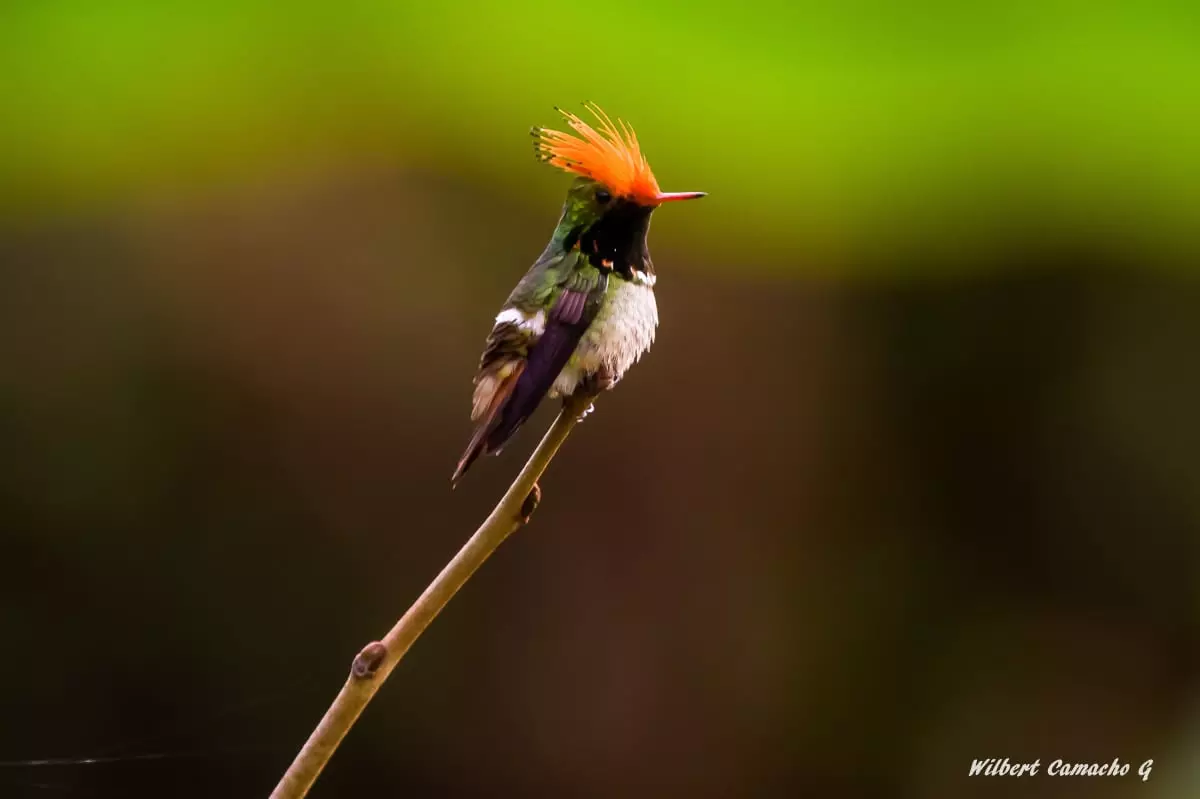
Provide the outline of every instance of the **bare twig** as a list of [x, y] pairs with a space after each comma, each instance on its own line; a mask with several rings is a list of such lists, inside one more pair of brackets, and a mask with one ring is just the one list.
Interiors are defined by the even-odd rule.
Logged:
[[320, 722], [271, 794], [271, 799], [298, 799], [304, 797], [364, 708], [412, 644], [474, 572], [506, 538], [528, 521], [540, 498], [537, 481], [571, 430], [594, 399], [594, 394], [570, 398], [517, 477], [493, 511], [467, 542], [382, 640], [369, 643], [355, 658], [348, 679]]

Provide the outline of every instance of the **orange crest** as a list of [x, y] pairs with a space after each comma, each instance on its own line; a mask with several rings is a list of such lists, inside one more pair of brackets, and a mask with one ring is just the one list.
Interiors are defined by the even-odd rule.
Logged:
[[574, 114], [558, 109], [578, 136], [569, 133], [541, 128], [534, 128], [533, 133], [537, 140], [535, 147], [540, 158], [556, 167], [603, 183], [614, 195], [628, 198], [645, 205], [656, 205], [661, 194], [657, 182], [640, 148], [634, 131], [620, 119], [616, 126], [596, 104], [586, 104], [586, 108], [595, 116], [599, 123], [599, 132]]

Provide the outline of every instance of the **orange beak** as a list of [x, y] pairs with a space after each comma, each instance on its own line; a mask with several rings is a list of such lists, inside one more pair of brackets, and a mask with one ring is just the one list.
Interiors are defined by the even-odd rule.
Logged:
[[697, 199], [706, 196], [706, 192], [678, 192], [666, 193], [660, 192], [655, 199], [657, 204], [676, 201]]

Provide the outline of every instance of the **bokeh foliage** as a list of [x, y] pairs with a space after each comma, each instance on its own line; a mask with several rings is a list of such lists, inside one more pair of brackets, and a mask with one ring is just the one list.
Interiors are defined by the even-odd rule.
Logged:
[[[510, 445], [451, 493], [447, 480], [469, 434], [470, 377], [499, 304], [547, 240], [567, 177], [532, 162], [527, 128], [590, 99], [635, 124], [664, 189], [708, 189], [710, 198], [656, 213], [652, 237], [662, 323], [652, 354], [601, 402], [553, 463], [535, 524], [504, 546], [421, 639], [339, 752], [313, 796], [651, 796], [998, 796], [1195, 797], [1200, 704], [1200, 369], [1200, 284], [1193, 271], [1200, 245], [1200, 60], [1195, 9], [1088, 3], [379, 3], [11, 0], [0, 5], [0, 622], [0, 797], [265, 796], [314, 724], [363, 643], [387, 629], [491, 508], [553, 412], [548, 403]], [[1157, 760], [1154, 781], [980, 783], [965, 776], [973, 757]]]
[[778, 257], [756, 260], [756, 269], [870, 268], [870, 253], [934, 248], [947, 257], [914, 260], [915, 272], [965, 262], [953, 253], [1052, 222], [1113, 232], [1176, 262], [1193, 250], [1200, 221], [1200, 53], [1195, 10], [1143, 4], [1102, 5], [1079, 2], [960, 4], [748, 2], [452, 3], [184, 2], [6, 2], [0, 15], [0, 201], [8, 208], [56, 207], [260, 175], [382, 163], [461, 172], [516, 187], [536, 201], [558, 196], [561, 184], [530, 168], [525, 129], [555, 120], [551, 107], [593, 100], [635, 124], [664, 187], [712, 191], [709, 206], [671, 223], [667, 236], [688, 236], [715, 253], [734, 256], [748, 239]]

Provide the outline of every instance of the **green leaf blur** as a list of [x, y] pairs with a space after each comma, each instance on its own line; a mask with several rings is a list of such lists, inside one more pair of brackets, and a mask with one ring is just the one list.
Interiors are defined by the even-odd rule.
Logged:
[[561, 194], [562, 182], [530, 162], [526, 130], [557, 121], [551, 107], [593, 100], [635, 125], [664, 188], [709, 190], [705, 206], [662, 225], [668, 238], [686, 238], [726, 261], [754, 241], [757, 269], [870, 269], [871, 253], [976, 246], [1029, 224], [1101, 225], [1167, 254], [1193, 251], [1200, 220], [1200, 76], [1195, 17], [1139, 5], [1115, 10], [1072, 2], [991, 4], [647, 3], [618, 0], [601, 5], [546, 3], [152, 3], [139, 0], [101, 2], [9, 2], [0, 16], [0, 201], [6, 211], [52, 210], [297, 172], [382, 164], [449, 172], [496, 184], [525, 203], [545, 203]]

